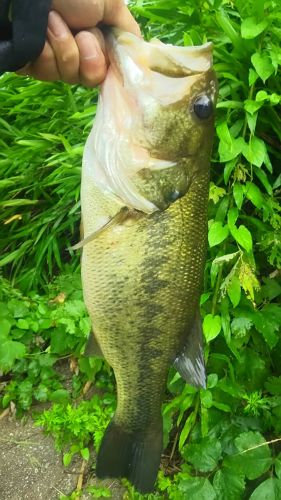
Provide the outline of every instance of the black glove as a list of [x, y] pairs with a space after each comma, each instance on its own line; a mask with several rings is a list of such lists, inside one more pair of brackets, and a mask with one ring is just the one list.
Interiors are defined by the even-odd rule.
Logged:
[[33, 61], [39, 56], [43, 49], [45, 41], [47, 26], [49, 8], [50, 10], [51, 0], [0, 0], [0, 74], [6, 71], [15, 71], [19, 69], [29, 62]]

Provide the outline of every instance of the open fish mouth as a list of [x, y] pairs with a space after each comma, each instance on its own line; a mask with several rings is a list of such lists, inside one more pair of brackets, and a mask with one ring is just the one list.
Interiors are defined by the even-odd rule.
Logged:
[[172, 77], [182, 77], [204, 72], [208, 71], [212, 66], [212, 52], [213, 44], [209, 42], [199, 46], [175, 46], [163, 43], [157, 39], [152, 39], [148, 42], [141, 39], [130, 33], [123, 32], [115, 28], [107, 35], [107, 43], [111, 63], [118, 64], [123, 75], [130, 75], [134, 68], [133, 63], [139, 67], [144, 68]]
[[[92, 170], [89, 174], [100, 189], [116, 200], [119, 204], [148, 214], [168, 206], [170, 202], [162, 201], [177, 191], [184, 195], [191, 181], [183, 176], [192, 177], [192, 172], [183, 174], [179, 165], [180, 156], [187, 158], [195, 155], [198, 146], [195, 135], [192, 130], [193, 122], [185, 117], [193, 113], [190, 109], [195, 97], [202, 92], [212, 104], [215, 100], [216, 84], [212, 71], [212, 42], [199, 46], [179, 47], [165, 44], [155, 39], [148, 42], [132, 34], [113, 29], [106, 34], [110, 65], [107, 76], [102, 86], [99, 104], [94, 127], [87, 142], [84, 154], [84, 167]], [[186, 127], [186, 146], [183, 146], [184, 136], [177, 149], [177, 136], [172, 145], [169, 137], [168, 123], [173, 119], [176, 127]], [[168, 194], [161, 194], [163, 182], [160, 178], [162, 171], [166, 177]], [[174, 167], [178, 185], [173, 186], [173, 179], [166, 171]], [[171, 144], [168, 152], [165, 142]], [[172, 136], [178, 134], [172, 129]], [[186, 116], [182, 112], [183, 107], [186, 111]], [[191, 141], [192, 133], [196, 139]], [[95, 156], [95, 165], [91, 163]], [[169, 127], [173, 128], [172, 122]]]

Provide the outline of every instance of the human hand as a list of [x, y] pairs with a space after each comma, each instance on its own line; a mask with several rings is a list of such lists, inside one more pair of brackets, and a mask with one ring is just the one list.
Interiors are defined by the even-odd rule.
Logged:
[[[106, 75], [107, 67], [107, 59], [103, 34], [97, 26], [99, 23], [117, 27], [123, 30], [128, 31], [140, 36], [140, 31], [138, 25], [122, 0], [53, 0], [48, 22], [47, 37], [43, 51], [36, 61], [28, 64], [18, 73], [27, 74], [41, 80], [61, 80], [67, 83], [81, 83], [86, 86], [92, 87], [97, 85], [103, 81]], [[75, 30], [74, 34], [71, 30]]]

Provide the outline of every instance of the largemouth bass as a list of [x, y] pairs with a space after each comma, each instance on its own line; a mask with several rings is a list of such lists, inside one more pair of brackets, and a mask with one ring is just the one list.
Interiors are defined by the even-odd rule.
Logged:
[[96, 473], [98, 477], [126, 477], [142, 493], [152, 491], [157, 476], [162, 450], [162, 427], [161, 406], [169, 368], [173, 363], [187, 382], [204, 387], [205, 377], [199, 304], [206, 250], [207, 211], [210, 162], [216, 93], [216, 81], [212, 67], [211, 44], [194, 47], [174, 47], [155, 40], [148, 43], [130, 34], [116, 31], [107, 36], [111, 66], [101, 91], [95, 122], [85, 147], [83, 162], [81, 202], [84, 233], [82, 261], [82, 279], [85, 302], [90, 315], [94, 335], [89, 341], [87, 353], [94, 354], [93, 347], [102, 354], [113, 369], [116, 378], [118, 399], [116, 412], [106, 431], [98, 453]]

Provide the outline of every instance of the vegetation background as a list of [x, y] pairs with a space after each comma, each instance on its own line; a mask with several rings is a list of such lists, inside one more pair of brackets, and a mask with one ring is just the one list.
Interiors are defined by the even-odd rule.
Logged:
[[[220, 86], [211, 174], [209, 221], [209, 246], [204, 291], [201, 300], [208, 378], [207, 390], [197, 390], [185, 384], [171, 368], [163, 410], [166, 448], [155, 494], [146, 498], [194, 499], [198, 500], [281, 499], [281, 306], [281, 204], [281, 93], [281, 3], [277, 0], [150, 0], [134, 0], [130, 5], [147, 39], [155, 36], [168, 43], [186, 45], [214, 41], [214, 62]], [[35, 418], [55, 436], [57, 448], [63, 450], [65, 467], [77, 453], [88, 461], [92, 440], [98, 446], [104, 429], [115, 405], [114, 381], [110, 369], [100, 360], [85, 360], [81, 354], [91, 327], [82, 300], [78, 255], [67, 248], [79, 240], [80, 201], [79, 192], [82, 151], [96, 107], [97, 92], [60, 83], [45, 83], [7, 73], [0, 78], [0, 145], [0, 208], [1, 287], [0, 295], [0, 406], [5, 409], [13, 402], [19, 417], [35, 402], [53, 401], [51, 408]], [[58, 369], [62, 359], [68, 359], [72, 370], [71, 387], [67, 389]], [[89, 401], [80, 400], [88, 379], [93, 380], [100, 394]], [[110, 496], [110, 490], [98, 488], [90, 490], [94, 497]], [[129, 487], [125, 498], [143, 499]], [[77, 498], [82, 492], [74, 492], [71, 498]]]

